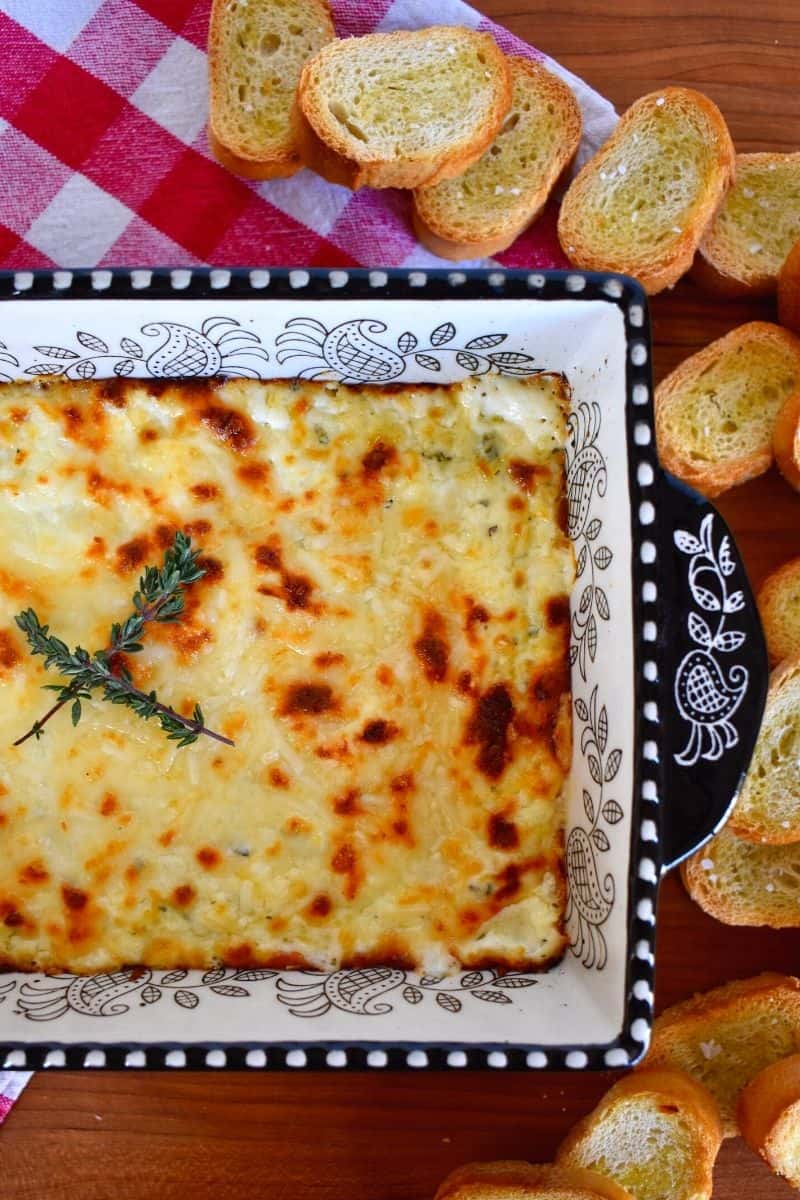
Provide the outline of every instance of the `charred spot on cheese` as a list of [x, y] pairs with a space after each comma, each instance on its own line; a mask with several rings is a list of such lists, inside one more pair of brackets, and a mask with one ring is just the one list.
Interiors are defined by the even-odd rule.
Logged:
[[191, 485], [190, 490], [195, 499], [202, 501], [207, 501], [215, 499], [219, 497], [221, 493], [218, 485], [210, 482], [203, 482]]
[[304, 609], [309, 607], [314, 585], [306, 576], [285, 572], [282, 577], [282, 591], [288, 610]]
[[313, 898], [307, 909], [309, 916], [320, 919], [325, 918], [330, 914], [333, 906], [330, 897], [324, 893], [320, 893]]
[[144, 443], [151, 443], [158, 440], [159, 434], [157, 430], [151, 427], [144, 427], [139, 434], [139, 440]]
[[569, 506], [568, 499], [566, 494], [562, 494], [557, 503], [557, 519], [558, 527], [565, 536], [568, 532], [569, 518]]
[[395, 794], [404, 794], [415, 789], [415, 781], [412, 772], [403, 772], [393, 778], [390, 782], [390, 790]]
[[342, 816], [351, 816], [361, 811], [359, 803], [360, 795], [357, 789], [349, 789], [342, 795], [334, 798], [333, 803], [333, 809], [336, 814]]
[[316, 668], [321, 669], [325, 669], [345, 662], [345, 656], [337, 652], [325, 651], [314, 656], [313, 663]]
[[523, 498], [517, 495], [511, 495], [507, 502], [507, 506], [511, 512], [520, 512], [524, 511], [526, 507], [526, 503]]
[[387, 466], [395, 462], [397, 458], [397, 449], [379, 438], [364, 455], [361, 461], [365, 475], [374, 475], [381, 471]]
[[565, 594], [560, 594], [549, 598], [546, 603], [546, 609], [545, 609], [547, 625], [551, 628], [561, 625], [568, 625], [570, 620], [570, 605], [569, 596]]
[[118, 802], [116, 796], [112, 793], [108, 792], [104, 796], [100, 806], [100, 811], [103, 816], [109, 816], [116, 812], [118, 807]]
[[491, 779], [498, 779], [503, 773], [510, 757], [509, 742], [509, 732], [514, 714], [514, 707], [508, 687], [498, 682], [477, 698], [474, 711], [467, 729], [466, 744], [477, 744], [479, 748], [477, 763], [478, 769]]
[[280, 571], [282, 567], [282, 553], [280, 541], [277, 537], [273, 536], [269, 541], [263, 544], [256, 546], [254, 553], [255, 561], [259, 568], [271, 570]]
[[490, 619], [490, 615], [487, 609], [481, 604], [476, 603], [471, 597], [466, 597], [466, 607], [465, 628], [468, 638], [473, 639], [476, 625], [486, 625]]
[[488, 827], [488, 837], [489, 843], [493, 848], [506, 850], [518, 847], [519, 843], [519, 832], [515, 823], [502, 813], [496, 813], [489, 816]]
[[359, 737], [362, 742], [375, 745], [383, 745], [396, 738], [400, 730], [393, 722], [379, 718], [368, 721], [364, 726]]
[[395, 681], [394, 673], [388, 665], [384, 664], [380, 664], [376, 670], [376, 679], [383, 687], [391, 687]]
[[445, 635], [445, 623], [442, 616], [430, 609], [425, 615], [422, 633], [414, 643], [414, 650], [423, 667], [427, 679], [432, 682], [443, 682], [447, 675], [450, 651], [450, 647]]
[[356, 849], [348, 842], [343, 842], [338, 847], [331, 860], [331, 869], [335, 873], [346, 877], [343, 889], [345, 897], [349, 900], [354, 899], [358, 892], [362, 882], [362, 871]]
[[456, 684], [457, 690], [463, 695], [470, 695], [472, 691], [472, 675], [470, 671], [464, 671], [459, 674]]
[[276, 766], [269, 767], [269, 780], [274, 787], [285, 789], [289, 787], [290, 781], [289, 776], [280, 768]]
[[35, 860], [26, 864], [19, 873], [19, 881], [23, 884], [36, 884], [45, 882], [50, 879], [50, 874], [40, 860]]
[[262, 488], [269, 476], [269, 469], [268, 465], [262, 462], [248, 462], [238, 467], [237, 472], [238, 478], [247, 485], [256, 488]]
[[9, 901], [2, 900], [0, 903], [0, 916], [4, 925], [9, 928], [17, 928], [25, 924], [25, 918], [16, 905]]
[[509, 462], [508, 469], [509, 476], [520, 489], [530, 494], [535, 490], [537, 477], [549, 473], [547, 467], [517, 459], [513, 459]]
[[10, 632], [0, 628], [0, 668], [7, 671], [17, 666], [21, 662], [22, 657]]
[[89, 897], [86, 892], [79, 888], [68, 885], [62, 885], [61, 890], [62, 900], [65, 907], [72, 912], [79, 912], [85, 909], [89, 901]]
[[88, 557], [93, 558], [99, 558], [104, 556], [106, 552], [106, 544], [104, 539], [100, 536], [95, 535], [93, 538], [86, 551]]
[[173, 891], [172, 896], [173, 903], [179, 907], [186, 907], [194, 901], [196, 894], [195, 888], [190, 883], [177, 886]]
[[256, 441], [255, 426], [248, 416], [232, 408], [219, 404], [211, 404], [202, 409], [199, 414], [200, 421], [211, 430], [223, 442], [238, 454], [243, 454], [250, 450]]
[[[207, 537], [211, 532], [213, 527], [211, 522], [205, 518], [199, 518], [183, 524], [183, 529], [186, 534], [192, 538], [197, 539], [201, 539]], [[171, 540], [175, 537], [173, 533]]]
[[102, 381], [99, 385], [99, 397], [116, 409], [124, 409], [127, 404], [127, 395], [129, 384], [125, 378], [115, 377]]
[[116, 560], [116, 569], [121, 575], [140, 568], [146, 563], [150, 550], [150, 540], [145, 536], [138, 536], [117, 547], [115, 554]]
[[221, 864], [222, 857], [219, 851], [212, 847], [206, 846], [200, 848], [196, 853], [195, 857], [202, 867], [207, 870], [213, 870]]
[[280, 711], [281, 715], [311, 714], [316, 715], [333, 711], [338, 707], [338, 702], [335, 697], [331, 686], [326, 683], [308, 682], [301, 682], [291, 685], [287, 690]]

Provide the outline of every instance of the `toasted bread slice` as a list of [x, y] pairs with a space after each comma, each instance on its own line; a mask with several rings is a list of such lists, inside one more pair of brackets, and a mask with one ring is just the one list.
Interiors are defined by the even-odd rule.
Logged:
[[742, 1135], [750, 1147], [764, 1159], [775, 1173], [784, 1176], [793, 1187], [800, 1188], [800, 1055], [793, 1055], [766, 1068], [751, 1080], [740, 1096], [737, 1113]]
[[490, 35], [457, 27], [435, 26], [423, 29], [370, 35], [339, 41], [323, 48], [306, 63], [301, 73], [294, 112], [294, 125], [304, 161], [325, 179], [356, 189], [363, 186], [412, 188], [429, 185], [462, 173], [483, 153], [499, 131], [511, 105], [512, 87], [508, 62]]
[[562, 248], [573, 265], [589, 269], [616, 271], [636, 277], [651, 295], [674, 283], [690, 268], [698, 244], [734, 174], [734, 148], [725, 122], [717, 107], [705, 95], [687, 88], [671, 87], [641, 97], [626, 111], [610, 139], [583, 168], [566, 192], [557, 227]]
[[796, 392], [786, 400], [777, 417], [773, 432], [773, 449], [777, 465], [784, 478], [795, 490], [800, 491], [800, 387]]
[[773, 928], [800, 927], [800, 843], [784, 845], [759, 844], [738, 838], [726, 827], [701, 850], [684, 862], [680, 868], [685, 887], [692, 898], [703, 910], [720, 922], [736, 926], [765, 926]]
[[773, 461], [773, 429], [779, 413], [788, 399], [800, 391], [800, 339], [775, 324], [757, 321], [740, 326], [687, 359], [658, 386], [655, 397], [657, 439], [661, 462], [668, 470], [710, 498], [767, 470]]
[[771, 665], [775, 666], [785, 659], [800, 654], [800, 556], [789, 561], [768, 576], [762, 584], [757, 597], [757, 603], [765, 636]]
[[726, 296], [759, 295], [775, 292], [780, 269], [793, 245], [800, 236], [800, 152], [790, 153], [754, 153], [737, 155], [735, 166], [736, 181], [727, 193], [703, 237], [692, 275], [700, 285], [713, 293]]
[[292, 128], [291, 116], [295, 92], [303, 62], [336, 36], [327, 0], [214, 0], [210, 19], [208, 49], [210, 93], [209, 140], [214, 156], [230, 170], [255, 180], [289, 176], [302, 167]]
[[621, 1080], [608, 1091], [595, 1109], [572, 1129], [557, 1152], [558, 1163], [591, 1169], [607, 1176], [627, 1190], [635, 1200], [709, 1200], [712, 1192], [713, 1166], [723, 1138], [716, 1102], [706, 1089], [681, 1071], [664, 1068], [640, 1071]]
[[768, 696], [756, 745], [747, 775], [738, 800], [728, 823], [728, 829], [738, 837], [752, 842], [785, 845], [800, 841], [800, 657], [784, 661], [771, 675]]
[[473, 1163], [457, 1168], [442, 1183], [436, 1193], [435, 1200], [632, 1200], [629, 1193], [609, 1179], [594, 1172], [558, 1165], [533, 1165], [526, 1162], [508, 1160], [495, 1162]]
[[645, 1067], [671, 1066], [687, 1072], [710, 1091], [719, 1105], [724, 1137], [735, 1136], [738, 1131], [735, 1113], [739, 1094], [747, 1082], [766, 1066], [800, 1050], [800, 979], [776, 973], [765, 973], [751, 978], [732, 982], [667, 1009], [654, 1023], [650, 1049], [643, 1063]]
[[517, 56], [508, 59], [513, 85], [511, 109], [491, 147], [462, 176], [414, 191], [414, 227], [420, 241], [439, 256], [454, 260], [490, 256], [508, 247], [541, 212], [556, 181], [573, 157], [580, 142], [582, 120], [579, 106], [568, 85], [541, 65]]
[[785, 327], [800, 335], [800, 239], [791, 249], [780, 270], [778, 277], [777, 294], [778, 314], [779, 322]]

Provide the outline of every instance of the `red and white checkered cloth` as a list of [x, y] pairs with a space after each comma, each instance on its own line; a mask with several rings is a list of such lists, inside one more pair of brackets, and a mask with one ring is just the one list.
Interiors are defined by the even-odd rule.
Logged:
[[[408, 195], [398, 191], [352, 193], [304, 171], [287, 180], [251, 183], [232, 175], [211, 158], [206, 140], [207, 90], [205, 47], [211, 0], [0, 0], [0, 266], [12, 268], [139, 265], [428, 266], [442, 263], [416, 244], [408, 218]], [[332, 0], [336, 29], [343, 36], [436, 23], [459, 24], [490, 31], [505, 51], [551, 61], [458, 0]], [[506, 266], [563, 267], [552, 208], [498, 260]], [[583, 159], [607, 138], [616, 120], [612, 106], [573, 75], [550, 63], [573, 87], [584, 114]]]
[[[0, 0], [0, 266], [8, 268], [155, 265], [332, 266], [428, 266], [442, 263], [416, 244], [408, 218], [408, 197], [397, 190], [352, 193], [304, 171], [287, 180], [252, 183], [233, 176], [211, 158], [206, 138], [207, 80], [205, 49], [211, 0]], [[577, 161], [584, 161], [609, 135], [617, 119], [611, 105], [574, 75], [457, 0], [332, 0], [334, 19], [339, 36], [429, 25], [433, 21], [490, 31], [504, 51], [545, 61], [571, 84], [584, 113], [584, 137]], [[555, 232], [553, 207], [498, 260], [507, 266], [564, 267]], [[22, 1072], [0, 1072], [0, 1124], [30, 1076]]]

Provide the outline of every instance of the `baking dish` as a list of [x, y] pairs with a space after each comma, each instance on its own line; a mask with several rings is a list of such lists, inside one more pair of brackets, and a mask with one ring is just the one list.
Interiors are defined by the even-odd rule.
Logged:
[[648, 313], [644, 293], [632, 279], [584, 272], [100, 270], [0, 275], [0, 373], [8, 380], [59, 370], [65, 378], [231, 376], [331, 378], [348, 382], [445, 381], [492, 370], [516, 376], [546, 369], [565, 373], [572, 393], [567, 452], [569, 527], [579, 570], [570, 605], [574, 750], [567, 790], [566, 858], [570, 949], [562, 963], [544, 976], [466, 970], [451, 978], [420, 976], [389, 966], [320, 973], [227, 968], [199, 971], [135, 969], [91, 977], [0, 975], [0, 1062], [8, 1068], [38, 1067], [463, 1068], [597, 1069], [630, 1066], [645, 1052], [651, 1023], [657, 888], [661, 874], [703, 843], [725, 819], [747, 767], [764, 705], [768, 665], [755, 604], [733, 540], [713, 507], [660, 470], [654, 442]]

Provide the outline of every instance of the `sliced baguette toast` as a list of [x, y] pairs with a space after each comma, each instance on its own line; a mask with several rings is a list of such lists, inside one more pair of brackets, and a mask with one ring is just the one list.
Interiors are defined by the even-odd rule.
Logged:
[[781, 928], [800, 927], [800, 843], [784, 845], [758, 844], [738, 838], [726, 827], [702, 849], [682, 864], [680, 870], [685, 887], [692, 899], [706, 912], [717, 920], [727, 925]]
[[330, 181], [356, 189], [363, 186], [411, 188], [430, 185], [463, 173], [485, 150], [500, 130], [511, 104], [511, 77], [506, 59], [490, 35], [458, 27], [434, 26], [424, 29], [370, 35], [342, 40], [323, 48], [306, 63], [301, 73], [292, 121], [305, 163]]
[[742, 1135], [750, 1147], [763, 1158], [775, 1173], [783, 1176], [795, 1188], [800, 1189], [800, 1055], [793, 1055], [766, 1068], [749, 1083], [740, 1096], [737, 1113]]
[[773, 450], [778, 468], [785, 479], [796, 491], [800, 491], [800, 387], [786, 401], [778, 414], [773, 433]]
[[302, 166], [292, 130], [291, 114], [297, 84], [304, 61], [336, 36], [327, 0], [214, 0], [210, 19], [208, 49], [210, 95], [209, 142], [216, 159], [231, 170], [254, 180], [290, 176]]
[[732, 982], [667, 1009], [654, 1022], [650, 1049], [643, 1063], [644, 1068], [670, 1066], [685, 1071], [709, 1090], [719, 1105], [724, 1137], [736, 1136], [738, 1129], [735, 1113], [739, 1094], [747, 1082], [766, 1066], [800, 1050], [800, 979], [776, 973], [765, 973], [751, 978]]
[[790, 251], [781, 267], [778, 277], [777, 293], [778, 317], [780, 324], [800, 335], [800, 240], [798, 240]]
[[628, 1192], [605, 1177], [590, 1171], [556, 1165], [533, 1165], [526, 1162], [508, 1160], [504, 1161], [467, 1164], [454, 1170], [442, 1183], [436, 1193], [435, 1200], [632, 1200]]
[[757, 843], [785, 845], [800, 841], [800, 657], [786, 660], [773, 671], [763, 717], [751, 763], [737, 802], [727, 827], [737, 837]]
[[490, 256], [507, 248], [541, 212], [555, 183], [573, 157], [580, 142], [582, 120], [579, 107], [568, 85], [541, 65], [517, 56], [508, 59], [513, 85], [511, 109], [491, 147], [462, 176], [414, 191], [413, 224], [419, 240], [436, 255], [453, 260]]
[[615, 271], [635, 276], [651, 295], [676, 282], [690, 267], [699, 242], [734, 175], [734, 149], [725, 121], [714, 103], [699, 92], [684, 87], [668, 87], [640, 98], [626, 112], [609, 140], [578, 174], [563, 199], [557, 231], [563, 251], [576, 267]]
[[783, 565], [767, 577], [762, 584], [757, 597], [758, 608], [767, 643], [770, 663], [773, 667], [786, 658], [800, 655], [800, 557], [796, 557]]
[[723, 1138], [716, 1102], [706, 1089], [681, 1071], [664, 1068], [641, 1071], [626, 1077], [609, 1090], [595, 1109], [572, 1129], [557, 1152], [558, 1163], [591, 1169], [607, 1176], [627, 1190], [635, 1200], [709, 1200], [712, 1192], [713, 1168]]
[[740, 326], [683, 362], [656, 388], [655, 411], [659, 455], [665, 468], [710, 498], [768, 470], [773, 460], [773, 429], [782, 406], [800, 389], [800, 339], [775, 324], [757, 321]]
[[735, 167], [736, 181], [727, 193], [702, 240], [692, 274], [699, 285], [715, 294], [726, 296], [761, 295], [774, 293], [780, 269], [794, 243], [800, 238], [800, 152], [792, 153], [757, 153], [737, 155]]

